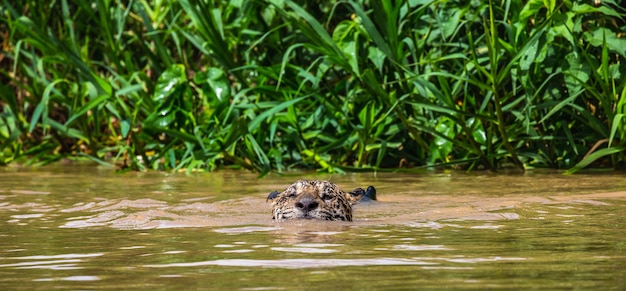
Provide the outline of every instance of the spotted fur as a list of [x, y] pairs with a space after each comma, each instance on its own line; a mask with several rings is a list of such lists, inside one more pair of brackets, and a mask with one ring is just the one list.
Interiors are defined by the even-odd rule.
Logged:
[[[366, 191], [360, 188], [358, 188], [351, 192], [344, 192], [335, 184], [328, 181], [316, 180], [299, 180], [291, 185], [282, 192], [275, 191], [269, 194], [267, 200], [272, 203], [273, 209], [273, 218], [278, 220], [287, 219], [297, 219], [301, 218], [308, 219], [333, 220], [352, 221], [352, 205], [356, 203], [366, 195]], [[369, 190], [374, 188], [370, 186]]]

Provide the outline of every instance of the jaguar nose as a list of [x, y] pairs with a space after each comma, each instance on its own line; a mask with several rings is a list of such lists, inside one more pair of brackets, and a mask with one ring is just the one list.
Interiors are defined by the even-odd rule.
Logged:
[[313, 199], [309, 197], [303, 197], [303, 198], [299, 200], [295, 203], [295, 207], [304, 213], [306, 213], [317, 208], [319, 206], [318, 202]]

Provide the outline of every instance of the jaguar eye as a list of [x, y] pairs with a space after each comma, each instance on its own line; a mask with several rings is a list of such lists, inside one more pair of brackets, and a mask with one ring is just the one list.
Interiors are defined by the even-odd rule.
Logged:
[[323, 194], [321, 198], [323, 199], [321, 200], [331, 200], [332, 198], [332, 196], [328, 194]]

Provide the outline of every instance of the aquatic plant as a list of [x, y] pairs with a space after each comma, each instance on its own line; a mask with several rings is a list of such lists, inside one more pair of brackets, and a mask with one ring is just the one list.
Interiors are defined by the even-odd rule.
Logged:
[[64, 158], [84, 158], [105, 164], [114, 163], [126, 169], [198, 170], [237, 167], [266, 173], [272, 169], [309, 168], [331, 172], [426, 167], [448, 167], [474, 169], [546, 167], [574, 171], [587, 166], [623, 167], [626, 153], [625, 130], [626, 107], [624, 18], [626, 10], [615, 1], [595, 1], [593, 6], [582, 1], [449, 1], [427, 0], [395, 1], [223, 1], [201, 0], [165, 1], [54, 1], [46, 4], [31, 0], [3, 1], [0, 11], [3, 44], [0, 59], [0, 164], [20, 161], [29, 164], [49, 163]]

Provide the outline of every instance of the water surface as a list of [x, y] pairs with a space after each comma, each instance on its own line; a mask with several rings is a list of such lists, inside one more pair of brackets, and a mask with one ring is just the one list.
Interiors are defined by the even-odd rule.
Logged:
[[[237, 290], [352, 289], [356, 290], [451, 289], [579, 289], [622, 290], [626, 288], [626, 233], [625, 229], [626, 181], [622, 173], [565, 175], [551, 172], [516, 174], [459, 173], [455, 172], [420, 174], [395, 173], [332, 175], [271, 175], [260, 180], [252, 173], [234, 171], [200, 174], [135, 173], [115, 174], [110, 169], [84, 166], [57, 166], [35, 169], [13, 167], [0, 169], [0, 290], [77, 290], [115, 289], [152, 290], [226, 289]], [[380, 202], [357, 205], [353, 222], [273, 221], [265, 198], [269, 192], [283, 189], [298, 178], [329, 179], [345, 189], [375, 185]]]

